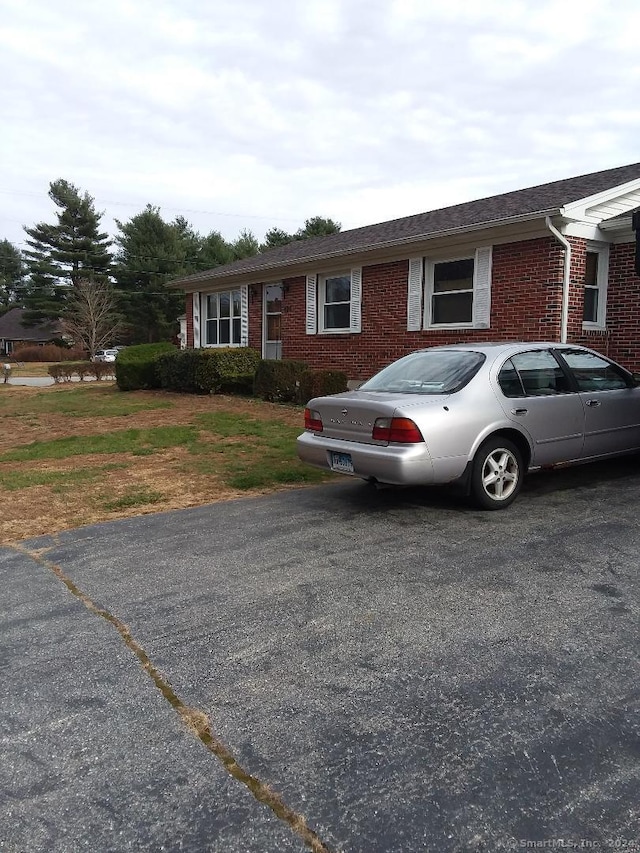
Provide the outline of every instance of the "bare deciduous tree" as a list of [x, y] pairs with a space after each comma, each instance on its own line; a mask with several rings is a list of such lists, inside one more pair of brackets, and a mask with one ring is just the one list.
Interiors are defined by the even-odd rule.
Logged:
[[73, 287], [73, 294], [69, 296], [65, 313], [61, 323], [63, 334], [77, 346], [81, 346], [88, 351], [90, 358], [94, 358], [95, 352], [110, 345], [119, 333], [121, 325], [115, 309], [115, 298], [112, 288], [106, 283], [82, 279]]

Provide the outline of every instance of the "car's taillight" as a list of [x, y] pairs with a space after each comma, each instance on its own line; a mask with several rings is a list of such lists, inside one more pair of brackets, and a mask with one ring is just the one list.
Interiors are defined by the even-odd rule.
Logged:
[[419, 443], [424, 441], [423, 437], [415, 422], [407, 418], [393, 417], [395, 418], [379, 418], [375, 421], [371, 437], [375, 440], [398, 443]]
[[304, 415], [305, 429], [314, 432], [322, 432], [323, 428], [323, 425], [320, 413], [318, 411], [305, 408]]

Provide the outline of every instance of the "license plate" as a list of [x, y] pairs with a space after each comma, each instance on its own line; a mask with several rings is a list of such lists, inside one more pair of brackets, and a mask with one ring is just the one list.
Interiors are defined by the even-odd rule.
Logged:
[[352, 459], [350, 454], [344, 453], [331, 452], [330, 457], [330, 462], [332, 470], [344, 473], [354, 473], [354, 469]]

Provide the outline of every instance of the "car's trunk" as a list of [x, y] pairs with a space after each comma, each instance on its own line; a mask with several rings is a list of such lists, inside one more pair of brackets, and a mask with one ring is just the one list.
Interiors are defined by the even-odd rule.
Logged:
[[377, 418], [391, 418], [399, 401], [406, 401], [406, 395], [384, 394], [369, 392], [353, 392], [348, 395], [323, 398], [313, 402], [312, 408], [320, 413], [323, 425], [323, 435], [332, 438], [369, 444], [383, 444], [387, 442], [374, 441], [372, 437], [373, 426]]

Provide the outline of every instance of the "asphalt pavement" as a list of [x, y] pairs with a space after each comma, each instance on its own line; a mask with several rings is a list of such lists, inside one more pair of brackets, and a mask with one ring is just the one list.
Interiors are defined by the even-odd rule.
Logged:
[[316, 850], [349, 853], [472, 853], [508, 849], [640, 849], [640, 582], [638, 577], [640, 464], [636, 459], [530, 476], [520, 497], [507, 512], [478, 512], [439, 490], [374, 490], [357, 480], [98, 525], [0, 548], [0, 744], [0, 851], [219, 851], [245, 853]]

